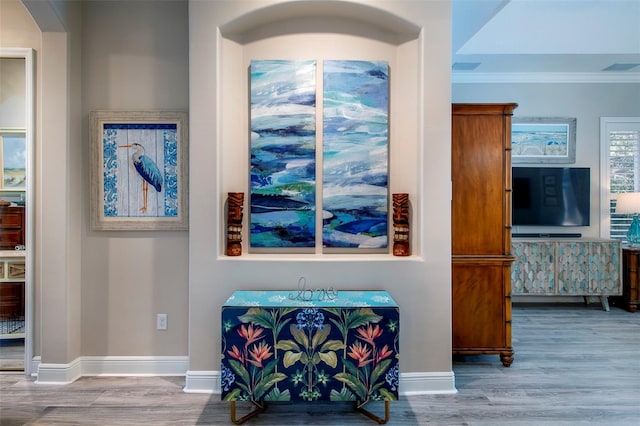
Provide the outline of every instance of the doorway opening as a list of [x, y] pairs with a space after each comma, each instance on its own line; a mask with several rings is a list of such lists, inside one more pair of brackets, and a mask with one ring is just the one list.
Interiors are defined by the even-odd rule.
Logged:
[[30, 361], [33, 353], [32, 332], [33, 286], [32, 282], [33, 252], [33, 129], [33, 103], [34, 85], [33, 50], [28, 48], [0, 48], [0, 371], [23, 371], [27, 374], [31, 373]]

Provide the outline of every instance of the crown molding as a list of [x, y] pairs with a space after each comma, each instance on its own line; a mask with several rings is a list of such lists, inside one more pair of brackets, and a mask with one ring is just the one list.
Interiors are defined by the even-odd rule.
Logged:
[[460, 72], [452, 72], [451, 77], [452, 84], [481, 83], [640, 83], [640, 73], [623, 73], [603, 72], [581, 73], [557, 72], [524, 72], [504, 73], [500, 72], [492, 73]]

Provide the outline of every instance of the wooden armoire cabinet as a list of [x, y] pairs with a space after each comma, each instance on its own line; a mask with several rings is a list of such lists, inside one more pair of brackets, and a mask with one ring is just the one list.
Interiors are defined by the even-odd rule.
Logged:
[[513, 361], [513, 350], [511, 340], [511, 264], [514, 259], [511, 252], [511, 118], [517, 103], [500, 104], [453, 104], [452, 109], [452, 304], [453, 326], [453, 353], [466, 355], [483, 354], [498, 354], [504, 366], [509, 366]]

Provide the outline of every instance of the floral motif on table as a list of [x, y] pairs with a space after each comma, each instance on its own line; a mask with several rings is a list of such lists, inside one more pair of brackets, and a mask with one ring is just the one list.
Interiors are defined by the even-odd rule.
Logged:
[[284, 401], [296, 400], [313, 401], [319, 400], [368, 402], [374, 400], [397, 400], [399, 377], [399, 312], [397, 308], [375, 308], [287, 307], [283, 308], [253, 307], [224, 307], [222, 313], [222, 349], [221, 384], [223, 400]]

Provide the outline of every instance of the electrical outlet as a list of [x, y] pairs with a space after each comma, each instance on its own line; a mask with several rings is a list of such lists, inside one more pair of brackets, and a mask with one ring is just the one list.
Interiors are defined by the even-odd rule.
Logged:
[[167, 314], [157, 314], [157, 330], [167, 330], [168, 317]]

